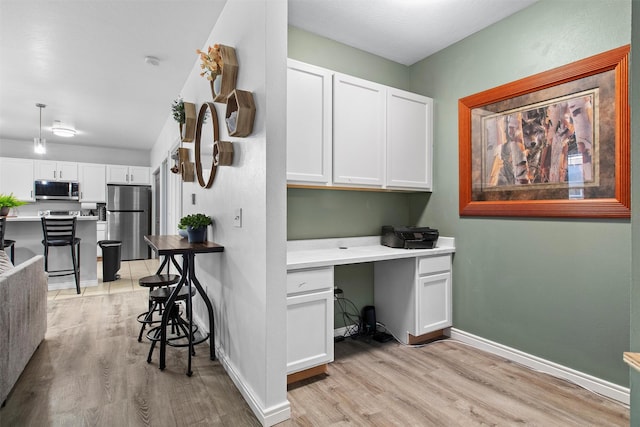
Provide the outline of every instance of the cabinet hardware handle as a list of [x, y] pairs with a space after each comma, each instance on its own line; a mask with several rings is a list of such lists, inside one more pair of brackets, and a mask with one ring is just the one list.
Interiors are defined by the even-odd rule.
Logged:
[[134, 180], [134, 177], [132, 173], [131, 175], [131, 182], [135, 181]]
[[63, 177], [62, 172], [61, 170], [59, 175], [61, 176], [59, 176], [62, 180]]
[[299, 288], [305, 285], [306, 285], [307, 282], [305, 281], [306, 282], [301, 282], [298, 286]]
[[54, 171], [54, 180], [57, 176], [57, 171]]

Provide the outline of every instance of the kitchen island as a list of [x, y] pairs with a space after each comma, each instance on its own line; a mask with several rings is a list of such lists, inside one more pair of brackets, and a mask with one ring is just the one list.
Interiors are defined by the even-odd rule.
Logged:
[[[41, 223], [41, 217], [37, 215], [25, 216], [7, 217], [5, 238], [15, 240], [15, 265], [22, 263], [35, 255], [44, 255], [44, 249], [42, 244], [43, 234]], [[76, 226], [76, 237], [81, 238], [80, 251], [80, 278], [82, 287], [98, 285], [97, 272], [97, 216], [78, 216]], [[54, 247], [49, 250], [49, 270], [69, 269], [72, 264], [70, 251], [69, 247]], [[48, 277], [49, 290], [75, 288], [75, 282], [72, 274], [71, 276]]]

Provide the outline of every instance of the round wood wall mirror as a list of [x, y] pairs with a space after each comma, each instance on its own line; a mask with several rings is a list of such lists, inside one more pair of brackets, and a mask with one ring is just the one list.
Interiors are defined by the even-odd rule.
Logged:
[[[195, 145], [195, 162], [197, 179], [201, 187], [206, 188], [210, 188], [215, 178], [217, 167], [214, 162], [214, 144], [219, 138], [218, 116], [214, 104], [210, 102], [206, 102], [201, 107], [198, 114], [197, 123]], [[204, 179], [208, 173], [208, 180]], [[204, 164], [206, 169], [202, 169]], [[207, 122], [205, 124], [205, 117]]]

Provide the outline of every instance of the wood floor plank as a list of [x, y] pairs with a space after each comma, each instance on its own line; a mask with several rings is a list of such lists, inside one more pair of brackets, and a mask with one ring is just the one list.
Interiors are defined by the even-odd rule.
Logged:
[[[168, 347], [167, 352], [167, 369], [159, 371], [157, 348], [151, 363], [146, 363], [149, 342], [136, 342], [140, 326], [135, 317], [146, 308], [147, 292], [128, 292], [49, 300], [47, 335], [10, 394], [5, 407], [0, 409], [0, 426], [219, 426], [246, 427], [260, 424], [219, 362], [209, 360], [206, 346], [198, 346], [193, 361], [193, 377], [186, 377], [186, 349]], [[364, 339], [348, 339], [335, 345], [335, 361], [329, 365], [327, 374], [289, 385], [288, 391], [293, 418], [278, 425], [282, 427], [369, 426], [592, 426], [629, 426], [629, 408], [567, 382], [527, 368], [452, 340], [442, 340], [422, 346], [403, 346], [394, 342], [382, 344]], [[143, 263], [130, 270], [147, 275]]]

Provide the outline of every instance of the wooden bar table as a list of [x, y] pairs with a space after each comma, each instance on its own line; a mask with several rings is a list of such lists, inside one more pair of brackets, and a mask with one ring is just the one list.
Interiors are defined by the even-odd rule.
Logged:
[[[182, 274], [180, 282], [176, 285], [167, 302], [165, 307], [172, 307], [181, 288], [186, 284], [189, 288], [187, 304], [188, 304], [190, 335], [187, 375], [192, 376], [191, 361], [193, 350], [192, 313], [191, 301], [192, 285], [193, 284], [205, 303], [208, 311], [209, 321], [210, 360], [215, 360], [214, 317], [212, 304], [195, 274], [195, 255], [201, 253], [207, 253], [224, 252], [224, 247], [216, 243], [207, 241], [200, 243], [189, 243], [187, 239], [177, 235], [148, 235], [143, 238], [155, 253], [172, 259], [177, 255], [182, 255]], [[163, 313], [161, 326], [160, 359], [159, 367], [162, 371], [165, 367], [166, 349], [166, 327], [170, 311], [168, 308]]]

